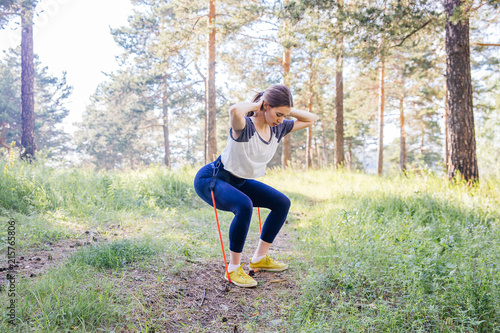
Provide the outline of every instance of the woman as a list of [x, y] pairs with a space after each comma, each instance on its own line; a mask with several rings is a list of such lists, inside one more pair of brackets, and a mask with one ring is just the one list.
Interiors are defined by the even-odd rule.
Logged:
[[[231, 126], [227, 145], [222, 154], [216, 161], [204, 166], [197, 174], [194, 181], [196, 193], [206, 202], [212, 206], [211, 190], [213, 189], [217, 209], [232, 211], [235, 215], [229, 229], [230, 251], [230, 262], [228, 269], [231, 282], [240, 287], [252, 287], [257, 285], [256, 281], [244, 272], [241, 262], [241, 255], [251, 220], [253, 207], [263, 207], [271, 210], [264, 224], [258, 245], [249, 265], [251, 270], [284, 271], [289, 265], [272, 260], [267, 253], [271, 245], [286, 219], [291, 201], [283, 194], [273, 188], [254, 179], [265, 175], [266, 165], [273, 157], [280, 141], [287, 134], [310, 126], [316, 122], [319, 117], [309, 112], [294, 109], [292, 96], [288, 88], [282, 85], [274, 85], [255, 96], [252, 103], [243, 102], [231, 106], [229, 110]], [[285, 116], [293, 116], [296, 120], [286, 120]]]

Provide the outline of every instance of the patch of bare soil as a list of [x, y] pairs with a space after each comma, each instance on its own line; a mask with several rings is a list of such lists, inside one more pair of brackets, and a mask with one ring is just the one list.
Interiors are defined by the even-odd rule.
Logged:
[[115, 285], [127, 295], [126, 299], [134, 299], [138, 301], [131, 307], [140, 311], [133, 314], [127, 314], [124, 322], [134, 323], [133, 327], [115, 327], [115, 332], [131, 332], [142, 325], [148, 324], [148, 332], [245, 332], [251, 321], [258, 332], [282, 332], [287, 310], [284, 297], [293, 300], [299, 295], [292, 273], [285, 271], [280, 273], [258, 272], [253, 276], [259, 283], [255, 288], [241, 288], [229, 283], [223, 278], [225, 270], [223, 263], [218, 264], [185, 262], [186, 268], [173, 274], [169, 271], [172, 264], [167, 262], [153, 268], [129, 270], [116, 278]]
[[[115, 286], [124, 293], [124, 299], [136, 299], [135, 304], [130, 306], [137, 312], [124, 314], [123, 323], [128, 321], [129, 325], [113, 327], [116, 333], [133, 332], [147, 324], [148, 332], [249, 332], [287, 332], [286, 325], [289, 304], [295, 302], [298, 298], [300, 291], [295, 281], [295, 273], [293, 267], [283, 272], [256, 272], [253, 277], [259, 284], [253, 288], [242, 288], [227, 282], [224, 278], [225, 268], [222, 258], [216, 262], [198, 261], [182, 258], [171, 258], [161, 255], [140, 268], [130, 269], [115, 277]], [[278, 252], [289, 252], [288, 234], [284, 233], [274, 242], [272, 255], [276, 257]], [[182, 263], [181, 269], [173, 268], [178, 262]], [[248, 264], [245, 269], [248, 273]]]
[[[281, 273], [257, 272], [253, 277], [258, 281], [258, 286], [251, 288], [241, 288], [227, 282], [224, 278], [225, 268], [222, 258], [214, 262], [201, 259], [193, 260], [178, 257], [172, 258], [165, 254], [148, 259], [142, 263], [136, 263], [122, 270], [107, 272], [117, 288], [118, 302], [125, 305], [130, 311], [124, 310], [122, 323], [112, 328], [117, 333], [142, 331], [153, 332], [247, 332], [249, 327], [253, 327], [252, 332], [285, 332], [285, 320], [288, 312], [287, 305], [288, 301], [293, 302], [297, 299], [299, 291], [295, 283], [293, 267]], [[73, 239], [44, 244], [36, 249], [29, 249], [17, 254], [15, 269], [17, 277], [34, 278], [42, 274], [49, 268], [55, 268], [65, 263], [68, 256], [85, 246], [108, 240], [108, 235], [112, 238], [123, 236], [118, 228], [101, 233], [89, 230]], [[279, 253], [289, 253], [288, 234], [281, 233], [273, 246], [274, 258]], [[0, 287], [4, 287], [7, 282], [8, 265], [7, 258], [3, 256], [0, 263]], [[245, 269], [248, 273], [248, 264]]]
[[[36, 248], [32, 248], [18, 251], [13, 268], [17, 278], [25, 277], [29, 278], [33, 278], [44, 273], [49, 268], [54, 268], [64, 263], [66, 258], [81, 247], [93, 244], [105, 240], [97, 231], [87, 230], [75, 238], [62, 240], [55, 242], [46, 242]], [[2, 254], [0, 264], [0, 288], [3, 288], [7, 282], [6, 276], [9, 272], [9, 264], [12, 263], [5, 255]]]

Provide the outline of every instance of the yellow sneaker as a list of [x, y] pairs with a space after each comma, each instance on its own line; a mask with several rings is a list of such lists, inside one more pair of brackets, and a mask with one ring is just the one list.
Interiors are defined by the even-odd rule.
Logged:
[[[257, 282], [254, 279], [244, 272], [243, 267], [244, 263], [240, 265], [240, 267], [228, 273], [232, 283], [240, 287], [252, 287], [257, 286]], [[224, 277], [227, 281], [228, 280], [226, 272]]]
[[288, 268], [288, 264], [281, 263], [276, 261], [272, 259], [266, 253], [266, 256], [260, 260], [254, 263], [251, 260], [249, 264], [250, 269], [255, 271], [262, 270], [276, 272], [280, 272]]

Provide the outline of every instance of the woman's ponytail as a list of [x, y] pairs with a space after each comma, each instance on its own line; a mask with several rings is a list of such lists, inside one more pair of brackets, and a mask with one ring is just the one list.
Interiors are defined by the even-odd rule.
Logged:
[[258, 102], [264, 94], [263, 90], [262, 92], [257, 93], [254, 97], [252, 101], [254, 103]]
[[[257, 93], [254, 97], [252, 101], [254, 103], [258, 102], [260, 99], [261, 101], [261, 99], [264, 94], [263, 90], [262, 92]], [[251, 112], [248, 112], [246, 116], [249, 117], [253, 116], [254, 114], [255, 116], [255, 112], [253, 111], [249, 111]], [[262, 110], [262, 107], [261, 108]]]

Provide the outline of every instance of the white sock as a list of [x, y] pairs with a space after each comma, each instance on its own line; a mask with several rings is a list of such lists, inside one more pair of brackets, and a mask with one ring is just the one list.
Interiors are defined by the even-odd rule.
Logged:
[[228, 271], [231, 272], [235, 270], [240, 267], [240, 264], [229, 264], [228, 267]]
[[266, 256], [265, 254], [261, 256], [256, 256], [255, 253], [251, 261], [254, 263], [259, 261]]

